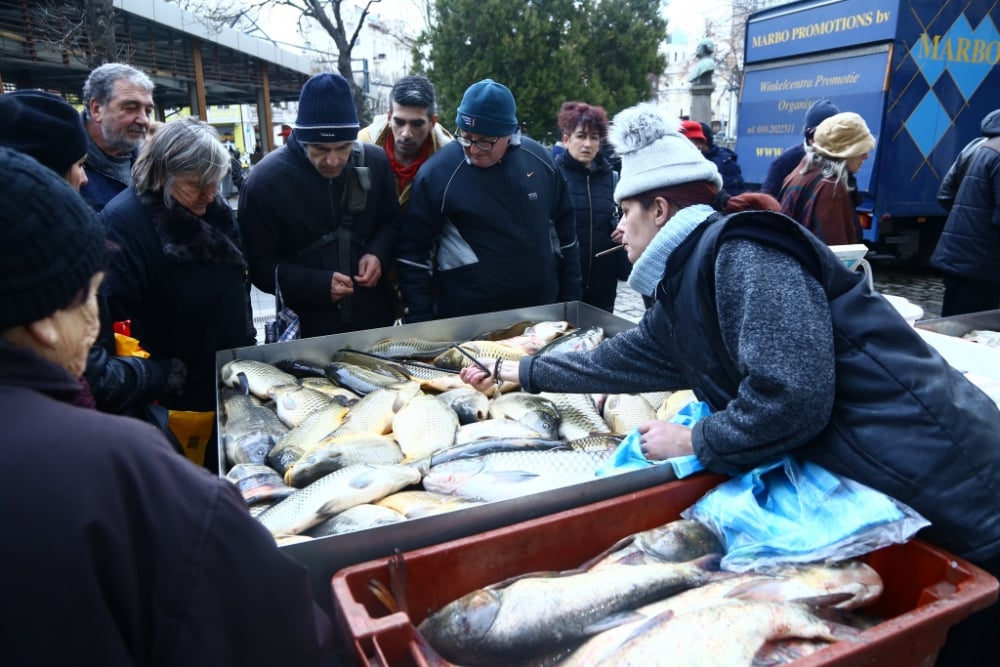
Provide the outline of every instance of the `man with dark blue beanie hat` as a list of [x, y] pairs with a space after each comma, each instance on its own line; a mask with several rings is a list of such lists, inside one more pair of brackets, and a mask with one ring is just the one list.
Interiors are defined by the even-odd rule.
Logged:
[[398, 247], [399, 274], [406, 323], [577, 300], [583, 295], [575, 215], [564, 178], [545, 148], [520, 133], [514, 97], [507, 87], [489, 78], [468, 87], [456, 114], [455, 141], [443, 147], [422, 166], [415, 179]]
[[241, 187], [238, 210], [252, 281], [260, 290], [280, 295], [284, 305], [298, 313], [303, 338], [392, 325], [396, 312], [396, 295], [388, 277], [393, 260], [400, 215], [394, 176], [387, 156], [382, 148], [356, 141], [359, 125], [352, 88], [345, 78], [335, 73], [320, 73], [307, 80], [300, 94], [296, 122], [286, 144], [262, 158]]
[[[157, 429], [145, 422], [81, 407], [79, 376], [98, 330], [97, 293], [107, 253], [104, 228], [89, 205], [58, 174], [23, 153], [0, 147], [0, 423], [0, 447], [13, 473], [0, 487], [0, 504], [7, 509], [4, 527], [17, 538], [5, 540], [0, 578], [0, 639], [4, 646], [4, 664], [169, 665], [329, 665], [331, 621], [312, 599], [305, 569], [278, 549], [271, 534], [250, 515], [237, 487], [180, 457]], [[266, 626], [283, 639], [246, 629]], [[52, 640], [53, 628], [59, 628], [58, 642]]]
[[805, 147], [812, 144], [813, 136], [815, 130], [823, 120], [839, 113], [839, 108], [829, 99], [823, 98], [813, 102], [807, 110], [804, 118], [803, 135], [804, 141], [787, 148], [773, 161], [761, 186], [760, 191], [778, 198], [785, 178], [790, 174], [801, 161], [805, 154]]

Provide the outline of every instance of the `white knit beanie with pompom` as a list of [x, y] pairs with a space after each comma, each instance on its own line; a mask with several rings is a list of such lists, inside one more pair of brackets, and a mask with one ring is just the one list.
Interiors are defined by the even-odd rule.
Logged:
[[609, 133], [610, 140], [622, 162], [620, 179], [614, 193], [614, 199], [618, 204], [624, 199], [653, 190], [698, 181], [709, 181], [721, 189], [723, 182], [715, 164], [704, 157], [698, 148], [679, 132], [680, 120], [669, 117], [653, 104], [643, 103], [624, 110], [614, 117]]

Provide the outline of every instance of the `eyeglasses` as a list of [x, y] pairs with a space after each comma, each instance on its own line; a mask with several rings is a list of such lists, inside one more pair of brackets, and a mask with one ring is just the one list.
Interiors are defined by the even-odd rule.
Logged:
[[459, 129], [456, 129], [455, 134], [455, 139], [461, 146], [466, 147], [474, 146], [480, 150], [486, 152], [491, 151], [496, 144], [500, 140], [500, 136], [491, 140], [483, 139], [471, 140], [465, 137]]

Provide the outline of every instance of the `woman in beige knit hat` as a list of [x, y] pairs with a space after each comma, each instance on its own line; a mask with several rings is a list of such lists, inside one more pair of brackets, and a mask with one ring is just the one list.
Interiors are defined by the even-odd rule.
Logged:
[[785, 180], [779, 196], [782, 211], [802, 224], [828, 245], [855, 244], [862, 240], [854, 208], [849, 180], [849, 175], [857, 173], [875, 145], [875, 140], [862, 117], [855, 112], [844, 112], [829, 117], [816, 128], [813, 141], [799, 165]]

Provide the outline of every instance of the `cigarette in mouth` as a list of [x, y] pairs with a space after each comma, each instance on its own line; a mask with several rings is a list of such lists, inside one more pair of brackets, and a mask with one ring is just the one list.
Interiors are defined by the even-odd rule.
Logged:
[[594, 256], [595, 258], [603, 256], [614, 252], [622, 249], [625, 247], [623, 243], [619, 245], [615, 246], [595, 254]]

